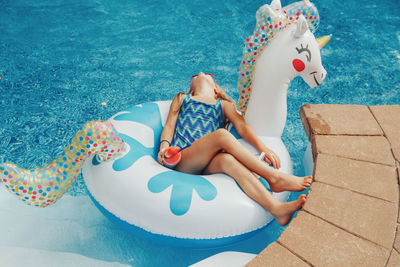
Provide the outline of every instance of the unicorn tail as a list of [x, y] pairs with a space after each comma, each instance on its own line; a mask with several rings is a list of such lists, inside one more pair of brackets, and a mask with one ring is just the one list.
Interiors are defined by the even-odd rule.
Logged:
[[32, 205], [38, 207], [44, 207], [53, 204], [67, 192], [74, 182], [85, 160], [93, 154], [98, 154], [102, 161], [107, 161], [121, 156], [124, 150], [124, 143], [111, 123], [102, 121], [92, 121], [85, 124], [82, 130], [79, 130], [71, 142], [60, 156], [51, 163], [41, 168], [37, 168], [33, 171], [20, 168], [16, 165], [11, 163], [6, 163], [0, 164], [0, 182], [3, 182], [8, 191], [15, 195], [28, 205]]

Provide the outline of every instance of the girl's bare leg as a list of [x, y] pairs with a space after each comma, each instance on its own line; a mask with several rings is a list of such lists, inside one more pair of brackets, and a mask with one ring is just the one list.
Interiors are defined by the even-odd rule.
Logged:
[[267, 164], [259, 160], [247, 149], [230, 133], [225, 129], [218, 129], [218, 130], [199, 139], [192, 143], [192, 146], [182, 151], [182, 161], [176, 166], [176, 170], [188, 173], [200, 173], [208, 165], [211, 160], [218, 152], [225, 151], [233, 156], [248, 169], [256, 173], [268, 181], [272, 190], [275, 192], [288, 191], [301, 191], [306, 189], [312, 183], [312, 176], [298, 177], [278, 171]]
[[251, 198], [257, 202], [272, 214], [277, 221], [282, 225], [288, 224], [292, 217], [294, 212], [301, 208], [304, 204], [306, 200], [306, 196], [303, 194], [295, 201], [287, 203], [281, 203], [272, 196], [272, 195], [253, 174], [250, 170], [249, 170], [234, 157], [227, 153], [219, 153], [211, 160], [210, 164], [206, 167], [205, 172], [206, 174], [219, 173], [224, 173], [229, 175], [234, 178], [246, 194]]

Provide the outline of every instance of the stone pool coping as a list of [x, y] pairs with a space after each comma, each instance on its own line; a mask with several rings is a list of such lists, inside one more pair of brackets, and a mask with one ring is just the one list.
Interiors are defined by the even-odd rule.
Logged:
[[374, 106], [326, 104], [309, 104], [301, 107], [300, 116], [304, 127], [311, 143], [314, 163], [314, 179], [309, 191], [306, 203], [279, 238], [277, 242], [272, 243], [250, 262], [246, 266], [400, 266], [400, 218], [399, 211], [400, 155], [400, 105]]

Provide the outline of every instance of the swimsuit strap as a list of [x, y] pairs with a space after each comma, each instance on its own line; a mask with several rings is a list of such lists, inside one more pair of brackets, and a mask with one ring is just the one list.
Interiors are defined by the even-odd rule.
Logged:
[[183, 99], [182, 103], [185, 102], [185, 103], [190, 101], [191, 97], [190, 94], [186, 94], [184, 98]]

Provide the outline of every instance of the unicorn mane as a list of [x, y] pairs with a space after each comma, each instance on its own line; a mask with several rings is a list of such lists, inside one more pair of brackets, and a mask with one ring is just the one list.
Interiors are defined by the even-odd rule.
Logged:
[[244, 114], [247, 108], [250, 97], [253, 76], [256, 60], [263, 50], [274, 37], [275, 35], [288, 26], [296, 22], [302, 14], [305, 18], [311, 31], [314, 32], [318, 26], [320, 17], [316, 8], [312, 3], [307, 0], [299, 2], [295, 2], [281, 9], [279, 4], [272, 2], [271, 5], [265, 4], [259, 8], [256, 14], [256, 18], [257, 22], [254, 30], [248, 38], [246, 38], [242, 60], [239, 69], [238, 88], [239, 92], [238, 109]]

